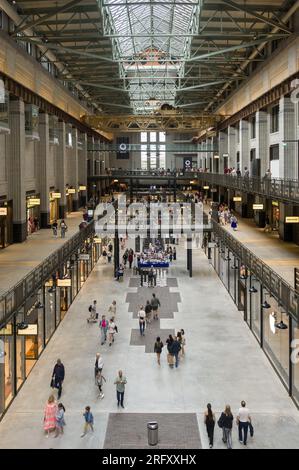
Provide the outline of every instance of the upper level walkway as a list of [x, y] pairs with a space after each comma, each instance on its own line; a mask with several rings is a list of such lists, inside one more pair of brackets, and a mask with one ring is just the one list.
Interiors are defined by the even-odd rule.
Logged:
[[82, 220], [82, 212], [75, 212], [68, 215], [67, 219], [65, 219], [68, 229], [64, 238], [60, 238], [59, 229], [57, 238], [53, 236], [52, 229], [42, 229], [29, 236], [27, 240], [19, 244], [13, 244], [0, 251], [0, 296], [9, 290], [37, 266], [48, 256], [58, 249], [72, 237], [79, 230], [78, 226]]

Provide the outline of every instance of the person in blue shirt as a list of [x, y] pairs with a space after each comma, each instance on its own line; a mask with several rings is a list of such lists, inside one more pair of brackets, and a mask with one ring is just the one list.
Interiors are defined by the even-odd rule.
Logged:
[[93, 433], [94, 431], [94, 427], [93, 429], [94, 420], [92, 412], [91, 414], [91, 410], [90, 406], [86, 406], [85, 411], [83, 414], [85, 421], [83, 435], [82, 433], [81, 437], [84, 437], [87, 433], [90, 428]]

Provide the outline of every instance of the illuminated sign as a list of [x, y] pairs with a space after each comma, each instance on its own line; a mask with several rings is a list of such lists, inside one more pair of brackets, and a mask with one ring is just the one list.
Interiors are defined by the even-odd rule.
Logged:
[[205, 190], [208, 190], [209, 188], [209, 186], [203, 186], [204, 191]]
[[233, 201], [236, 202], [241, 202], [242, 201], [242, 197], [238, 196], [234, 196], [236, 197], [233, 197]]
[[28, 327], [23, 329], [18, 328], [17, 333], [19, 335], [25, 335], [23, 336], [31, 335], [35, 336], [38, 335], [38, 325], [36, 324], [28, 324]]
[[0, 207], [0, 216], [6, 216], [7, 214], [7, 207]]
[[52, 193], [51, 194], [52, 198], [57, 199], [61, 198], [61, 193], [59, 192], [54, 192]]
[[94, 238], [94, 240], [93, 240], [95, 244], [101, 244], [102, 242], [103, 241], [99, 238]]
[[88, 261], [90, 259], [90, 255], [88, 254], [80, 254], [79, 256], [79, 260], [86, 261]]
[[280, 204], [276, 201], [272, 201], [272, 206], [274, 206], [278, 207], [279, 205]]
[[85, 191], [86, 190], [86, 186], [82, 185], [80, 185], [79, 188], [80, 191]]
[[263, 210], [264, 206], [263, 204], [253, 204], [253, 210]]
[[57, 282], [57, 286], [60, 287], [70, 287], [71, 285], [71, 279], [58, 279]]
[[0, 329], [0, 336], [5, 336], [9, 335], [8, 336], [12, 335], [12, 326], [11, 324], [7, 324], [5, 328]]
[[289, 216], [291, 217], [286, 217], [285, 220], [286, 223], [299, 223], [299, 217], [297, 216]]
[[76, 189], [72, 188], [69, 188], [68, 190], [68, 194], [75, 194], [76, 193]]
[[27, 201], [27, 207], [31, 207], [40, 205], [40, 198], [29, 198]]
[[220, 158], [219, 155], [214, 155], [214, 159], [219, 159]]

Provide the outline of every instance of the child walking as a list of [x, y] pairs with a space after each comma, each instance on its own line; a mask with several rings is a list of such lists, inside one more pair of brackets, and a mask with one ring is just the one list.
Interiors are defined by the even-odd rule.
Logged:
[[58, 437], [59, 435], [64, 433], [64, 427], [66, 424], [64, 418], [65, 408], [63, 404], [61, 403], [59, 403], [56, 415], [56, 430], [55, 437]]
[[105, 378], [99, 370], [96, 377], [96, 383], [99, 389], [99, 398], [102, 399], [104, 398], [104, 394], [102, 390], [103, 384], [103, 382], [106, 382], [106, 380]]
[[83, 414], [85, 421], [83, 435], [82, 433], [81, 437], [84, 437], [87, 433], [90, 428], [94, 433], [93, 423], [94, 425], [94, 419], [92, 414], [90, 410], [90, 406], [86, 406], [85, 411]]

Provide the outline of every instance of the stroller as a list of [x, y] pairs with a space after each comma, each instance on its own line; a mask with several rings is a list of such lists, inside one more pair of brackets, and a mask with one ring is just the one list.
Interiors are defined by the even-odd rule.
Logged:
[[95, 309], [90, 306], [89, 309], [90, 315], [87, 319], [87, 323], [97, 323], [97, 322], [99, 315], [100, 314], [96, 313]]

